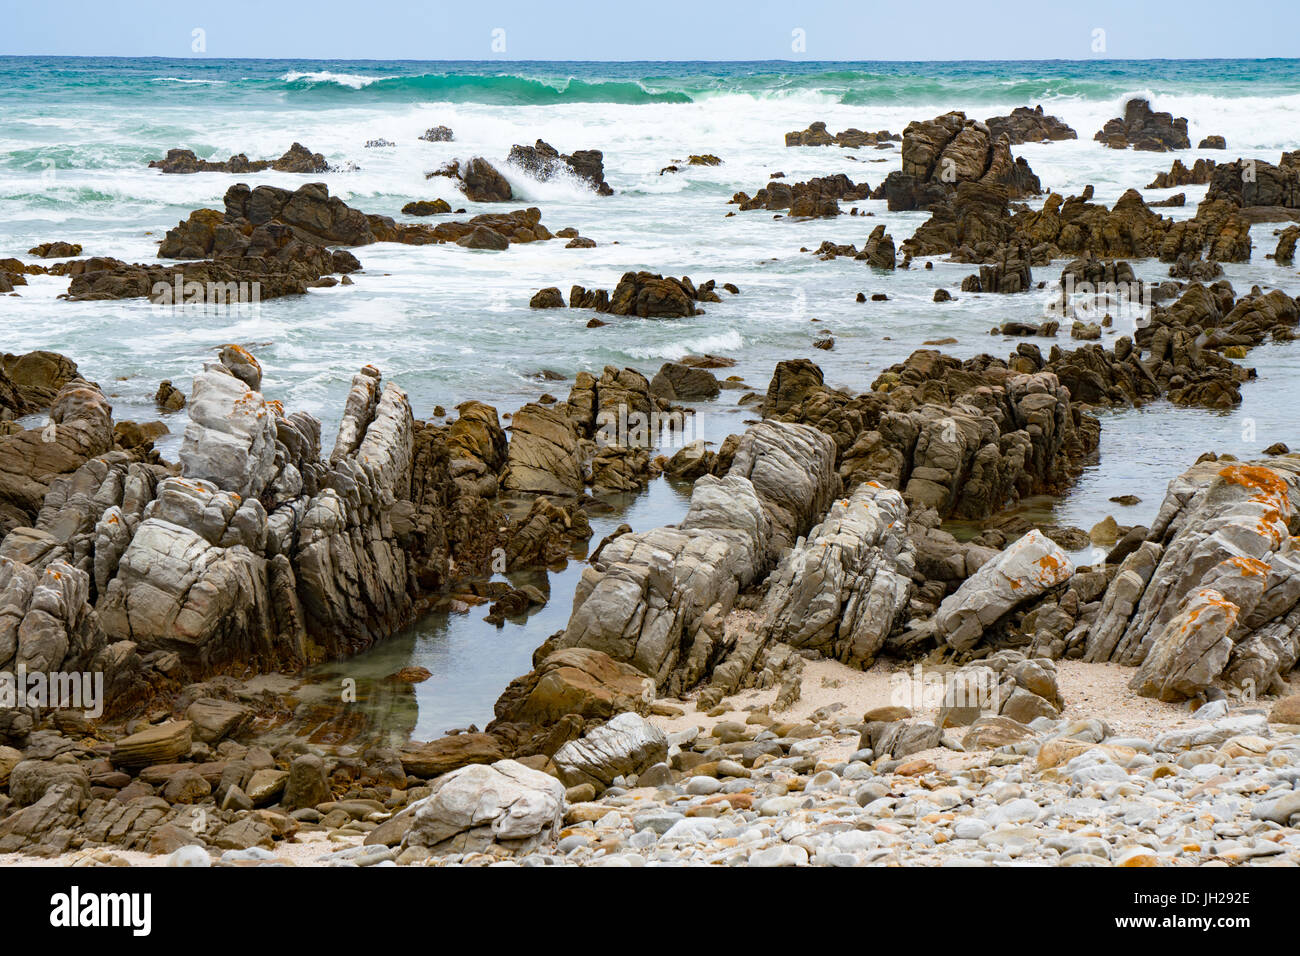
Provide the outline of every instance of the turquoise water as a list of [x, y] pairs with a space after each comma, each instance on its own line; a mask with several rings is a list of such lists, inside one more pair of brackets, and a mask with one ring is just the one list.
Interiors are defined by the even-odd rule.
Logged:
[[[785, 148], [783, 134], [822, 119], [832, 129], [901, 130], [909, 122], [958, 108], [979, 119], [1038, 102], [1079, 131], [1079, 140], [1017, 147], [1048, 188], [1076, 193], [1089, 184], [1104, 203], [1168, 170], [1172, 155], [1107, 151], [1091, 137], [1135, 93], [1189, 121], [1191, 139], [1224, 134], [1228, 152], [1187, 150], [1180, 159], [1267, 158], [1300, 145], [1300, 60], [1218, 61], [951, 63], [452, 63], [172, 59], [0, 58], [0, 257], [26, 257], [28, 247], [51, 240], [80, 242], [85, 253], [151, 262], [162, 234], [198, 207], [219, 207], [226, 188], [239, 181], [296, 187], [305, 179], [290, 174], [165, 176], [146, 164], [176, 146], [207, 158], [279, 156], [295, 139], [324, 154], [337, 170], [315, 177], [355, 207], [396, 216], [407, 201], [442, 196], [471, 215], [494, 208], [470, 202], [424, 174], [453, 159], [482, 155], [500, 166], [518, 195], [511, 208], [537, 205], [551, 230], [573, 225], [599, 245], [583, 251], [543, 242], [492, 254], [447, 246], [374, 245], [356, 250], [364, 268], [354, 284], [227, 311], [159, 308], [142, 301], [71, 303], [57, 299], [67, 281], [37, 276], [15, 296], [0, 297], [0, 350], [62, 350], [109, 392], [119, 418], [157, 419], [151, 397], [164, 377], [186, 390], [193, 372], [226, 341], [248, 345], [264, 364], [266, 394], [335, 428], [352, 373], [372, 362], [406, 389], [418, 417], [474, 397], [509, 412], [547, 390], [562, 397], [568, 385], [537, 380], [543, 368], [568, 376], [614, 363], [652, 374], [663, 361], [706, 350], [731, 357], [750, 388], [762, 392], [778, 360], [806, 356], [821, 365], [830, 384], [859, 390], [928, 339], [955, 337], [952, 355], [1009, 354], [1016, 342], [987, 334], [1003, 321], [1041, 319], [1050, 295], [979, 296], [958, 291], [971, 267], [935, 260], [933, 269], [878, 273], [848, 258], [823, 263], [805, 252], [825, 241], [859, 244], [880, 223], [901, 243], [927, 216], [860, 202], [868, 216], [796, 223], [758, 211], [726, 217], [735, 191], [755, 192], [775, 170], [793, 181], [839, 172], [874, 186], [899, 164], [898, 151]], [[1207, 449], [1249, 455], [1278, 440], [1300, 448], [1296, 409], [1300, 343], [1252, 352], [1261, 379], [1243, 388], [1244, 405], [1230, 413], [1158, 407], [1106, 416], [1101, 459], [1057, 507], [1059, 520], [1087, 528], [1111, 512], [1124, 524], [1151, 519], [1167, 481]], [[355, 667], [387, 675], [407, 660], [430, 667], [436, 678], [416, 687], [418, 737], [486, 720], [506, 678], [527, 670], [532, 649], [565, 622], [579, 563], [551, 581], [551, 602], [543, 612], [499, 630], [482, 622], [483, 610], [432, 618]], [[593, 331], [583, 310], [529, 310], [528, 298], [545, 285], [611, 288], [629, 268], [735, 282], [742, 291], [692, 318], [672, 321], [618, 320]], [[540, 184], [503, 163], [511, 146], [540, 138], [562, 149], [602, 148], [611, 198], [562, 177]], [[1300, 276], [1269, 261], [1276, 224], [1259, 224], [1253, 261], [1225, 268], [1239, 292], [1261, 283], [1300, 293]], [[682, 495], [661, 484], [622, 513], [622, 502], [598, 521], [644, 528], [675, 520], [683, 511]], [[698, 408], [710, 442], [742, 430], [753, 413], [732, 390]], [[702, 151], [720, 155], [724, 164], [661, 175], [662, 167]], [[1150, 200], [1185, 191], [1188, 207], [1162, 211], [1176, 219], [1192, 215], [1205, 187], [1143, 192]], [[453, 143], [422, 143], [418, 134], [441, 123], [456, 130]], [[174, 434], [162, 446], [174, 454], [185, 416], [164, 415]], [[1168, 268], [1154, 261], [1135, 264], [1142, 279], [1161, 278]], [[1144, 500], [1121, 514], [1108, 498], [1128, 492]], [[836, 337], [830, 353], [811, 348], [824, 329]], [[889, 302], [857, 304], [856, 293], [886, 292]], [[957, 297], [943, 306], [931, 301], [940, 285]], [[1059, 265], [1035, 270], [1035, 280], [1056, 280]], [[394, 148], [365, 148], [381, 137]]]
[[[468, 102], [501, 105], [547, 105], [578, 102], [624, 104], [697, 102], [716, 95], [741, 93], [762, 97], [820, 94], [849, 105], [908, 103], [943, 96], [973, 102], [1037, 101], [1071, 97], [1109, 99], [1136, 88], [1148, 88], [1157, 94], [1202, 93], [1222, 97], [1278, 96], [1295, 93], [1300, 83], [1300, 59], [1144, 61], [1096, 60], [1081, 61], [831, 62], [754, 61], [718, 62], [378, 61], [126, 58], [0, 57], [0, 87], [30, 96], [57, 100], [70, 92], [89, 101], [135, 95], [152, 102], [192, 103], [201, 93], [204, 103], [232, 102], [247, 110], [284, 102], [311, 105], [369, 102]], [[186, 85], [210, 87], [203, 91], [184, 90]]]

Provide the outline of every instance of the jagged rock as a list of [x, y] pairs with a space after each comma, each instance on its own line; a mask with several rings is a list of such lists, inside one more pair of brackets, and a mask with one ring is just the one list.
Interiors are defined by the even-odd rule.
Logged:
[[566, 168], [575, 176], [591, 185], [600, 196], [613, 195], [613, 190], [604, 179], [603, 156], [601, 150], [578, 150], [568, 155], [562, 155], [554, 148], [539, 138], [533, 146], [513, 145], [507, 161], [521, 168], [537, 179], [545, 181], [553, 177], [559, 169]]
[[1045, 115], [1041, 104], [1033, 108], [1025, 107], [1015, 107], [1009, 115], [990, 117], [984, 121], [994, 139], [1005, 134], [1011, 146], [1030, 142], [1056, 141], [1078, 139], [1078, 133], [1054, 115]]
[[194, 378], [189, 407], [190, 422], [186, 429], [179, 457], [184, 473], [192, 478], [211, 482], [219, 488], [253, 499], [261, 495], [273, 476], [277, 433], [275, 417], [260, 393], [224, 364], [210, 363]]
[[934, 618], [937, 636], [957, 651], [966, 650], [978, 643], [985, 630], [1014, 607], [1069, 579], [1075, 570], [1067, 555], [1052, 541], [1036, 529], [1019, 539], [996, 558], [986, 563], [941, 604]]
[[768, 592], [759, 611], [764, 640], [774, 640], [799, 648], [810, 648], [855, 666], [868, 666], [908, 607], [915, 567], [915, 549], [907, 535], [907, 508], [900, 494], [870, 482], [860, 485], [850, 498], [835, 502], [824, 519], [787, 553], [768, 582]]
[[514, 195], [506, 178], [482, 157], [472, 159], [467, 163], [461, 179], [462, 188], [465, 194], [471, 201], [494, 202], [509, 201]]
[[720, 394], [721, 389], [716, 377], [708, 369], [695, 368], [675, 362], [668, 362], [661, 367], [649, 384], [650, 393], [656, 397], [672, 401], [694, 401], [713, 398]]
[[1273, 257], [1278, 264], [1283, 265], [1291, 264], [1294, 260], [1296, 243], [1300, 236], [1300, 226], [1290, 226], [1281, 231]]
[[28, 254], [42, 258], [68, 258], [81, 255], [83, 249], [82, 245], [60, 241], [54, 241], [40, 244], [28, 250]]
[[791, 184], [774, 179], [752, 197], [743, 192], [734, 195], [731, 202], [737, 203], [742, 211], [758, 209], [775, 210], [789, 210], [789, 215], [796, 218], [834, 217], [840, 215], [839, 200], [857, 200], [869, 198], [871, 191], [867, 183], [854, 184], [844, 173]]
[[863, 252], [856, 258], [862, 258], [872, 267], [888, 270], [896, 269], [896, 256], [893, 238], [885, 232], [884, 224], [875, 227], [864, 246]]
[[1196, 160], [1192, 168], [1188, 169], [1180, 159], [1175, 159], [1168, 173], [1161, 173], [1145, 188], [1152, 189], [1174, 188], [1189, 185], [1200, 185], [1209, 183], [1216, 164], [1214, 160], [1201, 158]]
[[1282, 220], [1295, 218], [1292, 211], [1300, 208], [1300, 151], [1283, 154], [1278, 165], [1255, 159], [1239, 160], [1231, 164], [1221, 163], [1214, 168], [1204, 203], [1210, 204], [1222, 200], [1240, 209], [1254, 221]]
[[435, 127], [430, 128], [418, 137], [420, 140], [430, 142], [450, 142], [455, 138], [452, 129], [444, 125], [440, 125]]
[[669, 318], [695, 315], [697, 311], [693, 303], [694, 297], [686, 287], [685, 283], [675, 279], [645, 272], [635, 273], [628, 272], [622, 277], [610, 296], [610, 313], [617, 315], [633, 315], [643, 318]]
[[722, 624], [739, 591], [771, 567], [782, 550], [793, 544], [827, 510], [839, 484], [831, 469], [834, 445], [824, 435], [804, 426], [763, 423], [752, 427], [740, 440], [725, 478], [702, 477], [696, 482], [689, 512], [677, 526], [637, 534], [625, 534], [609, 542], [583, 573], [575, 595], [573, 613], [559, 646], [592, 648], [636, 667], [654, 679], [657, 687], [688, 688], [706, 676], [724, 648], [720, 642]]
[[447, 429], [446, 446], [450, 454], [450, 474], [457, 484], [467, 495], [491, 497], [496, 494], [499, 474], [506, 461], [508, 442], [495, 408], [477, 401], [469, 401], [457, 406], [458, 417]]
[[816, 120], [805, 130], [785, 133], [785, 143], [786, 147], [837, 145], [842, 147], [855, 149], [865, 146], [880, 146], [899, 141], [902, 137], [886, 130], [867, 132], [853, 128], [841, 132], [832, 136], [827, 130], [825, 122]]
[[111, 409], [99, 388], [77, 377], [63, 385], [50, 406], [48, 423], [41, 427], [0, 435], [0, 532], [7, 532], [18, 526], [30, 524], [40, 509], [53, 482], [61, 476], [74, 472], [89, 459], [109, 451], [114, 443]]
[[1168, 112], [1153, 112], [1146, 98], [1133, 98], [1126, 102], [1124, 116], [1107, 121], [1101, 130], [1095, 134], [1093, 139], [1115, 149], [1123, 149], [1131, 147], [1136, 150], [1161, 151], [1191, 148], [1187, 132], [1188, 122], [1186, 118], [1175, 118]]
[[529, 403], [516, 412], [510, 428], [511, 436], [505, 470], [502, 474], [501, 486], [508, 490], [552, 495], [571, 496], [581, 494], [584, 484], [577, 437], [572, 421], [562, 411], [535, 403]]
[[689, 316], [699, 314], [694, 302], [717, 302], [722, 301], [715, 289], [715, 280], [709, 280], [697, 286], [688, 276], [678, 278], [645, 272], [628, 272], [623, 275], [612, 293], [598, 289], [589, 289], [576, 285], [571, 287], [569, 302], [570, 308], [589, 308], [618, 315], [633, 315], [644, 318], [667, 318]]
[[1300, 657], [1294, 626], [1300, 618], [1300, 561], [1288, 530], [1300, 485], [1295, 462], [1283, 457], [1262, 465], [1202, 461], [1172, 482], [1146, 542], [1126, 557], [1104, 598], [1102, 609], [1089, 630], [1085, 655], [1087, 660], [1110, 660], [1140, 667], [1131, 685], [1139, 694], [1167, 699], [1194, 696], [1218, 680], [1240, 685], [1248, 681], [1262, 692], [1272, 688]]
[[1011, 198], [1039, 194], [1042, 185], [1023, 158], [1013, 158], [1010, 152], [1010, 138], [1005, 134], [993, 134], [985, 124], [967, 119], [964, 113], [951, 112], [929, 121], [910, 123], [904, 131], [902, 141], [902, 170], [890, 174], [872, 198], [885, 198], [891, 211], [926, 209], [951, 197], [960, 183], [977, 182], [987, 186], [1001, 186]]
[[1099, 423], [1071, 404], [1069, 394], [1050, 372], [1016, 373], [986, 356], [963, 363], [932, 350], [918, 350], [905, 362], [883, 371], [870, 392], [857, 397], [822, 386], [820, 369], [805, 360], [779, 363], [762, 411], [774, 419], [810, 424], [835, 438], [838, 471], [847, 488], [869, 479], [902, 490], [911, 508], [935, 508], [942, 516], [987, 517], [1009, 500], [1069, 485], [1099, 438]]
[[182, 410], [185, 406], [186, 400], [184, 393], [175, 387], [170, 380], [164, 380], [160, 384], [154, 398], [155, 403], [163, 410], [173, 412]]
[[1198, 256], [1207, 248], [1209, 257], [1221, 261], [1248, 261], [1250, 256], [1249, 221], [1237, 204], [1226, 198], [1202, 202], [1192, 220], [1169, 220], [1152, 211], [1136, 190], [1129, 189], [1110, 209], [1090, 201], [1094, 192], [1089, 185], [1080, 196], [1065, 199], [1053, 192], [1038, 210], [1022, 208], [1011, 214], [1006, 189], [968, 181], [931, 206], [932, 218], [901, 246], [903, 254], [915, 256], [950, 254], [959, 262], [992, 262], [1000, 245], [1015, 240], [1029, 246], [1034, 264], [1046, 264], [1053, 259], [1090, 253], [1102, 258], [1158, 258], [1173, 263], [1182, 255]]
[[970, 276], [961, 284], [962, 291], [1008, 294], [1030, 291], [1033, 286], [1030, 266], [1032, 255], [1025, 243], [1008, 243], [998, 247], [991, 264], [981, 266], [979, 274]]

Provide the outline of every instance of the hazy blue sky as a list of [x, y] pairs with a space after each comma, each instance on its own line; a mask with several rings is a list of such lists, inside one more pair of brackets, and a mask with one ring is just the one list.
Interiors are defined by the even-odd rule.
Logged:
[[[30, 54], [363, 59], [674, 60], [781, 59], [836, 60], [1300, 57], [1300, 4], [1292, 0], [1183, 0], [1177, 3], [1116, 0], [1065, 3], [1055, 0], [876, 2], [869, 0], [747, 0], [641, 0], [550, 0], [479, 0], [317, 0], [305, 5], [263, 0], [226, 0], [219, 4], [179, 4], [172, 0], [56, 0], [52, 2], [5, 2], [0, 54]], [[202, 30], [207, 50], [194, 52], [194, 30]], [[1104, 30], [1105, 51], [1095, 50], [1097, 30]], [[795, 30], [803, 30], [804, 48], [797, 48]]]

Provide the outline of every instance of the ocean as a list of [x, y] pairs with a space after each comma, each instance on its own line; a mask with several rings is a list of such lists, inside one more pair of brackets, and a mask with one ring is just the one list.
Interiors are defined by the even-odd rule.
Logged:
[[[441, 197], [472, 215], [495, 207], [469, 202], [426, 173], [453, 159], [482, 155], [503, 169], [518, 198], [509, 208], [537, 205], [551, 230], [571, 225], [598, 243], [595, 249], [566, 249], [562, 242], [515, 245], [504, 253], [380, 244], [354, 250], [364, 266], [354, 284], [235, 308], [160, 307], [141, 300], [71, 303], [57, 299], [67, 280], [41, 276], [0, 301], [0, 350], [65, 352], [110, 394], [118, 419], [164, 420], [173, 433], [159, 444], [173, 458], [186, 417], [159, 414], [151, 399], [162, 378], [187, 391], [190, 377], [225, 342], [248, 345], [264, 366], [266, 396], [319, 416], [331, 436], [353, 372], [372, 363], [407, 390], [418, 418], [475, 398], [508, 412], [548, 390], [564, 398], [568, 385], [538, 380], [543, 369], [568, 377], [613, 363], [653, 374], [662, 362], [702, 351], [730, 357], [750, 388], [762, 393], [778, 360], [808, 356], [823, 368], [828, 384], [860, 390], [928, 339], [957, 338], [945, 350], [960, 357], [1013, 352], [1016, 341], [987, 333], [1005, 320], [1041, 321], [1049, 293], [983, 297], [956, 291], [972, 267], [935, 260], [933, 268], [880, 273], [848, 258], [822, 262], [807, 251], [826, 241], [859, 244], [881, 222], [900, 243], [928, 216], [888, 212], [879, 200], [856, 204], [871, 216], [797, 222], [757, 210], [727, 217], [733, 192], [756, 192], [776, 170], [792, 181], [841, 172], [875, 186], [899, 164], [897, 149], [786, 148], [783, 134], [822, 119], [830, 129], [892, 130], [955, 109], [980, 119], [1039, 104], [1078, 130], [1079, 140], [1016, 147], [1048, 189], [1075, 195], [1089, 184], [1103, 203], [1136, 186], [1150, 200], [1185, 191], [1188, 205], [1161, 212], [1190, 218], [1206, 187], [1143, 190], [1174, 156], [1104, 149], [1091, 136], [1135, 94], [1189, 121], [1191, 141], [1223, 134], [1229, 149], [1177, 153], [1189, 167], [1196, 157], [1276, 159], [1300, 140], [1300, 60], [881, 63], [740, 62], [700, 63], [421, 62], [0, 57], [0, 259], [53, 239], [81, 243], [85, 254], [151, 262], [163, 233], [198, 207], [217, 207], [233, 182], [297, 186], [311, 178], [364, 211], [397, 216], [407, 201]], [[1110, 513], [1125, 525], [1150, 521], [1168, 482], [1207, 449], [1247, 456], [1279, 440], [1296, 447], [1300, 342], [1251, 351], [1260, 379], [1243, 387], [1243, 405], [1228, 413], [1157, 405], [1104, 415], [1101, 457], [1065, 499], [1030, 504], [1062, 523], [1088, 528]], [[485, 625], [480, 612], [428, 619], [402, 638], [346, 666], [390, 673], [392, 663], [425, 664], [436, 676], [419, 687], [418, 738], [491, 718], [491, 703], [510, 678], [527, 670], [532, 649], [565, 622], [579, 564], [550, 580], [552, 602], [525, 624]], [[622, 272], [641, 269], [737, 284], [742, 292], [687, 320], [619, 320], [588, 330], [585, 310], [529, 310], [531, 295], [544, 286], [613, 288]], [[282, 173], [163, 175], [146, 164], [181, 146], [209, 159], [278, 157], [295, 140], [322, 154], [340, 170], [309, 178]], [[535, 181], [503, 163], [512, 145], [542, 138], [562, 151], [601, 148], [613, 197], [599, 197], [578, 180]], [[686, 492], [662, 482], [597, 518], [595, 540], [624, 519], [639, 529], [677, 520]], [[1267, 260], [1277, 224], [1258, 224], [1252, 262], [1223, 266], [1239, 293], [1258, 283], [1300, 293], [1300, 276]], [[699, 407], [702, 436], [717, 443], [754, 417], [735, 390]], [[660, 172], [693, 153], [716, 153], [722, 165]], [[423, 143], [418, 135], [437, 124], [454, 129], [453, 142]], [[1167, 265], [1134, 263], [1140, 279], [1164, 278]], [[1121, 509], [1109, 497], [1136, 493], [1141, 504]], [[831, 352], [811, 348], [825, 330], [836, 339]], [[857, 303], [857, 293], [887, 293], [889, 301]], [[938, 286], [953, 292], [957, 302], [933, 304]], [[1034, 271], [1051, 285], [1058, 265]]]

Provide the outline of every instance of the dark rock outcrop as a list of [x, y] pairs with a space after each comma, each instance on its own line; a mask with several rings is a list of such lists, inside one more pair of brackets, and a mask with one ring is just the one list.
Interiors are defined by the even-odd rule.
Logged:
[[1132, 98], [1126, 104], [1123, 117], [1112, 119], [1105, 123], [1102, 130], [1095, 133], [1094, 140], [1103, 143], [1110, 148], [1123, 149], [1131, 147], [1136, 150], [1153, 151], [1164, 151], [1190, 148], [1187, 118], [1175, 118], [1169, 112], [1153, 112], [1146, 98]]
[[1056, 116], [1045, 114], [1042, 105], [1033, 108], [1017, 106], [1009, 115], [990, 117], [984, 121], [994, 139], [1005, 134], [1012, 146], [1030, 142], [1056, 141], [1078, 139], [1078, 133]]
[[872, 194], [867, 183], [854, 184], [844, 173], [791, 184], [775, 178], [752, 197], [743, 192], [736, 193], [730, 202], [737, 204], [742, 211], [759, 209], [774, 210], [788, 210], [791, 217], [800, 218], [832, 217], [840, 214], [839, 200], [863, 200]]
[[983, 123], [967, 119], [964, 113], [952, 112], [928, 121], [910, 123], [903, 133], [902, 150], [902, 170], [889, 175], [871, 198], [885, 198], [891, 211], [900, 211], [929, 208], [952, 197], [960, 184], [970, 182], [1004, 187], [1009, 199], [1040, 194], [1041, 184], [1023, 158], [1014, 158], [1010, 151], [1010, 139], [1005, 133], [995, 134]]
[[887, 130], [867, 132], [854, 128], [847, 129], [832, 136], [827, 130], [825, 122], [817, 121], [810, 124], [806, 130], [785, 133], [785, 143], [786, 147], [801, 146], [816, 146], [837, 145], [842, 147], [856, 149], [864, 146], [887, 147], [890, 143], [900, 141], [900, 136]]
[[550, 179], [561, 169], [566, 169], [575, 176], [589, 184], [601, 196], [613, 195], [613, 190], [604, 179], [603, 154], [600, 150], [577, 150], [570, 154], [563, 154], [539, 138], [533, 146], [515, 145], [511, 147], [507, 162], [520, 168], [533, 177], [543, 181]]
[[200, 160], [193, 151], [186, 149], [170, 149], [164, 159], [149, 162], [149, 167], [171, 174], [189, 174], [201, 172], [220, 172], [241, 174], [270, 170], [294, 173], [321, 173], [329, 171], [329, 165], [322, 154], [313, 152], [296, 141], [281, 157], [273, 160], [249, 160], [245, 154], [237, 154], [222, 162]]

